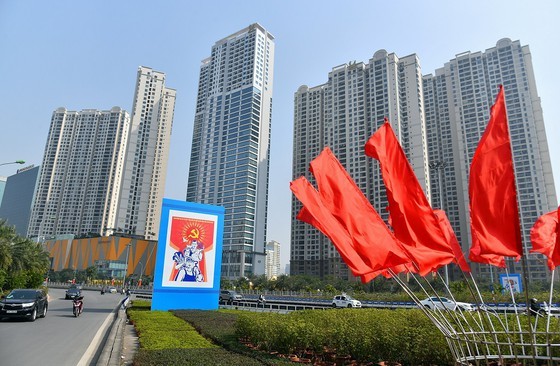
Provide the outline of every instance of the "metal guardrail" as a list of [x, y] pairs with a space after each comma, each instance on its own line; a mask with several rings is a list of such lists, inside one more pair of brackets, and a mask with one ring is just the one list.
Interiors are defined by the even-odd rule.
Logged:
[[[248, 294], [244, 294], [245, 298], [241, 301], [230, 304], [219, 304], [221, 308], [241, 308], [246, 310], [284, 312], [289, 312], [298, 310], [317, 309], [324, 309], [332, 307], [332, 299], [324, 299], [294, 296], [277, 296], [271, 295], [267, 296], [267, 300], [263, 306], [258, 304], [258, 295]], [[362, 308], [395, 309], [409, 309], [418, 307], [413, 301], [374, 301], [366, 300], [361, 302]], [[502, 303], [486, 303], [483, 308], [500, 313], [522, 313], [527, 311], [526, 304]], [[152, 288], [138, 288], [131, 290], [132, 299], [139, 299], [152, 300]], [[60, 288], [68, 288], [72, 284], [62, 283], [49, 283], [49, 287]], [[83, 290], [93, 290], [100, 291], [101, 285], [84, 285]], [[553, 310], [553, 316], [560, 316], [560, 304], [554, 303], [551, 308], [558, 308], [558, 314]]]

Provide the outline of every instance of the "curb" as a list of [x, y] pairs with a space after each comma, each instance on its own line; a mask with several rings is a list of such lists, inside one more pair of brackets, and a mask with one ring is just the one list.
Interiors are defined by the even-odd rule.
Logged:
[[126, 322], [126, 310], [121, 309], [121, 304], [114, 310], [116, 310], [114, 319], [112, 325], [107, 333], [103, 344], [100, 348], [100, 353], [96, 362], [92, 362], [92, 365], [105, 366], [119, 366], [121, 362], [122, 347], [124, 334], [124, 330]]

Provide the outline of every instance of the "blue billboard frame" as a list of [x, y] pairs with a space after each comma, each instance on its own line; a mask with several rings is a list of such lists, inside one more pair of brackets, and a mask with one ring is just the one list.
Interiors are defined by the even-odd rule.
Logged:
[[514, 294], [515, 293], [521, 293], [523, 290], [523, 284], [521, 274], [517, 274], [513, 273], [514, 274], [499, 274], [500, 285], [501, 285], [503, 289], [502, 293], [510, 293], [510, 287]]
[[[216, 310], [218, 306], [221, 270], [224, 214], [225, 207], [168, 199], [163, 199], [154, 278], [154, 283], [151, 310], [187, 309]], [[174, 224], [180, 220], [184, 220], [184, 222], [201, 221], [210, 223], [214, 230], [212, 236], [213, 240], [211, 253], [204, 252], [206, 263], [209, 270], [207, 278], [203, 278], [198, 269], [199, 277], [195, 276], [187, 276], [186, 271], [183, 280], [170, 276], [170, 272], [179, 267], [180, 260], [186, 261], [183, 257], [183, 251], [176, 251], [177, 243], [171, 243], [172, 234], [176, 237], [178, 231]], [[181, 236], [182, 244], [191, 239], [183, 229]], [[198, 239], [192, 239], [193, 246]], [[184, 250], [186, 258], [187, 246]], [[173, 227], [177, 232], [171, 232]]]

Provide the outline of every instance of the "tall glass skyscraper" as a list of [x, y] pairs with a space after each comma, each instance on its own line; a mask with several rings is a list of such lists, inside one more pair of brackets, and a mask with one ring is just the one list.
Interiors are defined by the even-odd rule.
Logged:
[[233, 278], [253, 274], [260, 275], [265, 273], [266, 260], [265, 243], [266, 237], [270, 142], [274, 60], [274, 37], [258, 24], [252, 25], [216, 42], [211, 51], [211, 56], [202, 61], [198, 90], [186, 201], [218, 205], [225, 207], [224, 233], [222, 263], [222, 277]]
[[0, 204], [0, 219], [6, 219], [7, 223], [14, 226], [17, 233], [23, 237], [27, 236], [27, 232], [30, 216], [30, 211], [32, 203], [39, 170], [39, 166], [31, 166], [17, 170], [17, 173], [8, 177], [3, 198]]

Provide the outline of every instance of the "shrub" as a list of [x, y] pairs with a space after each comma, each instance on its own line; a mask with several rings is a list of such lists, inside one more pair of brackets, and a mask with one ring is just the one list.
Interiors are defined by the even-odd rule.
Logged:
[[301, 353], [311, 350], [317, 354], [327, 350], [334, 351], [339, 355], [349, 355], [358, 362], [374, 362], [387, 361], [410, 365], [435, 364], [441, 365], [452, 364], [452, 359], [445, 338], [433, 324], [418, 310], [392, 310], [363, 309], [359, 311], [351, 309], [337, 309], [337, 310], [293, 312], [287, 315], [271, 313], [267, 314], [257, 313], [241, 313], [237, 325], [237, 336], [248, 339], [265, 351], [275, 350], [284, 353]]
[[200, 348], [216, 348], [217, 346], [213, 344], [202, 336], [189, 324], [179, 320], [171, 312], [155, 311], [150, 312], [141, 310], [130, 309], [128, 313], [130, 318], [134, 322], [139, 338], [140, 346], [145, 349], [150, 350]]

